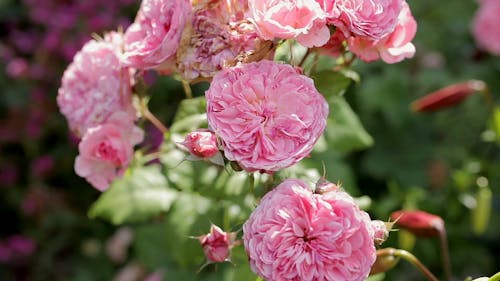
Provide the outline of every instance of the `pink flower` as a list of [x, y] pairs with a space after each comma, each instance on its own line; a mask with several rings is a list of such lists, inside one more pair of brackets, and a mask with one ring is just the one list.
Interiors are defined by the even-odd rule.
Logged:
[[216, 135], [213, 131], [201, 129], [190, 133], [186, 135], [185, 140], [180, 144], [184, 147], [190, 152], [193, 156], [201, 158], [210, 158], [214, 156], [219, 152]]
[[333, 191], [322, 194], [313, 194], [312, 190], [302, 180], [290, 179], [283, 182], [263, 197], [260, 203], [243, 226], [243, 239], [245, 248], [249, 257], [251, 269], [267, 281], [277, 281], [288, 280], [299, 281], [326, 280], [331, 281], [346, 280], [359, 281], [363, 280], [368, 276], [371, 266], [375, 261], [376, 255], [370, 218], [367, 213], [359, 209], [351, 196], [340, 190]]
[[223, 262], [229, 260], [230, 250], [234, 244], [235, 234], [225, 232], [217, 226], [212, 224], [209, 233], [198, 238], [200, 243], [207, 258], [209, 262]]
[[113, 113], [118, 111], [127, 112], [134, 120], [136, 112], [132, 105], [131, 97], [130, 74], [129, 69], [122, 67], [117, 53], [120, 48], [119, 33], [111, 33], [101, 41], [92, 40], [86, 43], [83, 47], [75, 56], [73, 61], [68, 67], [64, 73], [61, 86], [58, 93], [57, 100], [61, 113], [65, 116], [71, 129], [80, 137], [84, 135], [87, 129], [104, 123]]
[[398, 18], [398, 23], [393, 32], [392, 32], [380, 40], [374, 40], [364, 37], [359, 37], [353, 36], [348, 39], [348, 43], [350, 51], [357, 55], [361, 60], [368, 62], [374, 61], [380, 58], [387, 63], [396, 63], [401, 61], [406, 58], [411, 58], [415, 53], [415, 46], [411, 43], [417, 31], [417, 24], [411, 13], [411, 11], [407, 3], [403, 1], [403, 7]]
[[174, 58], [179, 45], [184, 28], [190, 13], [191, 6], [189, 0], [143, 0], [134, 23], [126, 30], [125, 37], [125, 51], [123, 55], [123, 62], [127, 65], [140, 69], [154, 68], [158, 67], [164, 63], [169, 64], [168, 60]]
[[106, 190], [111, 182], [117, 177], [121, 176], [130, 163], [133, 157], [133, 147], [142, 141], [143, 137], [143, 131], [139, 128], [135, 126], [126, 113], [118, 112], [113, 115], [106, 123], [90, 128], [84, 136], [79, 145], [79, 154], [76, 158], [75, 163], [75, 172], [80, 176], [86, 178], [87, 181], [100, 191]]
[[483, 49], [491, 53], [496, 55], [500, 55], [500, 2], [492, 0], [490, 1], [482, 1], [482, 2], [476, 14], [472, 24], [472, 33], [475, 39], [478, 46]]
[[177, 54], [177, 69], [185, 80], [192, 80], [201, 77], [213, 77], [215, 73], [228, 66], [235, 64], [239, 57], [244, 57], [257, 51], [263, 41], [258, 37], [254, 27], [246, 18], [246, 14], [248, 10], [247, 1], [241, 0], [232, 1], [220, 0], [212, 0], [210, 1], [200, 1], [193, 8], [193, 13], [190, 31], [184, 34], [181, 46]]
[[249, 0], [250, 16], [251, 20], [254, 24], [260, 37], [266, 40], [272, 40], [276, 38], [285, 39], [295, 39], [301, 44], [307, 47], [320, 46], [324, 45], [328, 40], [330, 36], [329, 31], [325, 21], [326, 14], [316, 2], [309, 0]]
[[401, 11], [403, 0], [317, 0], [328, 15], [328, 22], [338, 27], [344, 32], [346, 36], [355, 35], [370, 38], [374, 40], [380, 39], [393, 31], [397, 23], [397, 18]]
[[324, 98], [316, 89], [312, 79], [300, 74], [292, 66], [265, 60], [243, 65], [221, 71], [214, 77], [209, 89], [205, 93], [207, 100], [207, 113], [209, 125], [222, 140], [225, 155], [229, 160], [238, 162], [241, 167], [250, 172], [258, 170], [272, 172], [291, 166], [305, 157], [310, 153], [314, 145], [325, 129], [328, 112], [328, 105]]

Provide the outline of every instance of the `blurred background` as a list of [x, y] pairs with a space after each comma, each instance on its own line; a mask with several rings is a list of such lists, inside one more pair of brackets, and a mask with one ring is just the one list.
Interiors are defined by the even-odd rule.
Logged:
[[[371, 203], [368, 210], [374, 219], [388, 220], [390, 213], [401, 208], [419, 209], [442, 216], [446, 223], [454, 280], [463, 280], [467, 277], [489, 276], [500, 270], [500, 150], [492, 112], [500, 101], [500, 57], [478, 49], [470, 29], [479, 4], [473, 0], [438, 1], [430, 0], [408, 0], [418, 25], [418, 31], [414, 43], [417, 49], [416, 57], [395, 65], [356, 62], [353, 67], [361, 76], [361, 82], [350, 86], [345, 97], [374, 141], [371, 147], [353, 151], [331, 152], [324, 158], [330, 180], [340, 180], [354, 196], [367, 195]], [[169, 256], [168, 237], [151, 223], [115, 226], [106, 221], [88, 218], [87, 212], [100, 193], [73, 172], [73, 162], [78, 151], [76, 138], [69, 132], [64, 118], [58, 111], [55, 99], [63, 71], [74, 55], [91, 36], [121, 27], [125, 29], [133, 19], [140, 2], [132, 0], [97, 1], [43, 0], [0, 0], [0, 110], [0, 280], [193, 280], [203, 276], [190, 277], [180, 271], [195, 272], [202, 263], [203, 254], [200, 248], [193, 263], [178, 263]], [[440, 88], [470, 79], [483, 80], [489, 87], [494, 100], [489, 100], [479, 93], [452, 107], [429, 113], [412, 112], [409, 106], [413, 100]], [[401, 231], [392, 234], [384, 246], [408, 248], [439, 276], [443, 274], [438, 240], [431, 238], [416, 238]], [[167, 124], [171, 122], [178, 104], [184, 97], [180, 83], [169, 78], [157, 78], [151, 108]], [[417, 270], [402, 262], [386, 275], [384, 280], [424, 280]], [[223, 280], [256, 280], [247, 273], [241, 275], [237, 272], [224, 275]], [[145, 129], [151, 137], [145, 141], [153, 146], [158, 132], [146, 125]], [[161, 268], [164, 259], [179, 271], [169, 278], [169, 271]], [[231, 264], [208, 270], [224, 272]], [[195, 90], [195, 96], [203, 93], [201, 87]], [[221, 280], [211, 274], [210, 280]]]

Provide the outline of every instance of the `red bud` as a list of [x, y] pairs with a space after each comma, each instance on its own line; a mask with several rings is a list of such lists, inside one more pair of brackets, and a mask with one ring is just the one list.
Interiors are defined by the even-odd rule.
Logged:
[[436, 215], [431, 214], [423, 211], [415, 210], [402, 210], [391, 213], [391, 218], [398, 226], [410, 232], [416, 236], [421, 237], [434, 237], [439, 235], [444, 229], [444, 222], [442, 218]]
[[413, 111], [418, 112], [430, 112], [453, 106], [462, 102], [465, 98], [474, 93], [480, 91], [486, 90], [487, 86], [483, 81], [475, 80], [469, 80], [467, 81], [450, 85], [426, 95], [419, 99], [413, 102], [410, 107]]

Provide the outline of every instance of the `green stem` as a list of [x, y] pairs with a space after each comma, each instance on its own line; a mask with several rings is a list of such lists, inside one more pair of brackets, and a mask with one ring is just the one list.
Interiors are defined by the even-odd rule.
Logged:
[[420, 270], [423, 275], [430, 281], [439, 281], [430, 271], [427, 267], [420, 262], [414, 255], [409, 252], [405, 250], [399, 249], [395, 249], [392, 255], [403, 258], [408, 261]]
[[441, 250], [442, 260], [446, 278], [447, 281], [451, 281], [451, 265], [449, 252], [447, 240], [447, 236], [445, 228], [444, 227], [441, 229], [439, 229], [439, 234]]
[[168, 128], [163, 125], [160, 120], [157, 119], [156, 116], [151, 113], [147, 107], [148, 106], [144, 106], [142, 110], [142, 113], [144, 117], [148, 120], [157, 128], [164, 134], [168, 132], [169, 131]]
[[190, 88], [189, 82], [188, 82], [184, 80], [182, 80], [182, 83], [185, 95], [187, 96], [185, 97], [189, 99], [193, 98], [191, 87]]

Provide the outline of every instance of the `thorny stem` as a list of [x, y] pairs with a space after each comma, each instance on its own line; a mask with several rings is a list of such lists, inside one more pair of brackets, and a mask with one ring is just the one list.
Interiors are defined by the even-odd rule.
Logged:
[[143, 116], [153, 124], [156, 128], [160, 130], [163, 134], [168, 133], [168, 128], [163, 125], [160, 120], [157, 119], [156, 116], [151, 113], [147, 107], [148, 106], [143, 106], [142, 112]]
[[446, 230], [444, 227], [441, 229], [439, 229], [439, 236], [441, 247], [443, 267], [444, 267], [446, 279], [447, 281], [451, 281], [451, 265], [449, 251], [448, 247]]
[[420, 262], [414, 255], [407, 251], [406, 250], [390, 248], [385, 248], [377, 251], [377, 256], [389, 256], [400, 257], [406, 260], [419, 269], [422, 274], [430, 281], [439, 281], [430, 271], [427, 267]]
[[182, 83], [185, 95], [187, 96], [185, 97], [189, 99], [193, 98], [191, 87], [190, 88], [189, 82], [185, 81], [187, 80], [182, 80]]
[[303, 65], [307, 59], [312, 53], [311, 52], [309, 48], [306, 53], [304, 55], [301, 60], [298, 64], [299, 67], [303, 68]]

